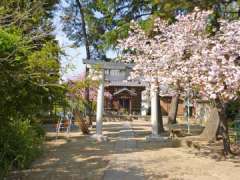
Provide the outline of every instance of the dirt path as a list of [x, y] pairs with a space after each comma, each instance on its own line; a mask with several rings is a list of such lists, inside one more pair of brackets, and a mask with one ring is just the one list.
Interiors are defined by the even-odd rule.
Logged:
[[[115, 147], [117, 154], [112, 155], [109, 162], [109, 166], [107, 170], [104, 173], [104, 175], [103, 180], [123, 180], [121, 179], [128, 180], [144, 180], [144, 176], [141, 170], [134, 165], [132, 167], [132, 163], [125, 159], [124, 156], [125, 156], [130, 152], [135, 151], [137, 148], [137, 144], [135, 139], [134, 138], [134, 132], [133, 130], [130, 122], [125, 122], [124, 124], [123, 122], [123, 127], [121, 131], [120, 129], [119, 137], [116, 142]], [[140, 166], [140, 162], [138, 162], [138, 166]]]
[[145, 138], [150, 132], [150, 127], [147, 122], [135, 121], [130, 123], [118, 122], [104, 124], [104, 134], [108, 136], [111, 141], [103, 143], [97, 143], [89, 137], [84, 137], [78, 132], [72, 132], [68, 140], [65, 135], [55, 141], [55, 133], [51, 132], [48, 133], [48, 140], [45, 145], [46, 149], [42, 157], [35, 161], [30, 169], [19, 172], [13, 172], [8, 179], [39, 180], [116, 180], [128, 180], [126, 179], [137, 180], [149, 179], [186, 180], [238, 180], [240, 176], [240, 159], [237, 158], [226, 161], [217, 161], [208, 157], [204, 157], [195, 155], [196, 151], [182, 147], [173, 148], [172, 143], [146, 142]]

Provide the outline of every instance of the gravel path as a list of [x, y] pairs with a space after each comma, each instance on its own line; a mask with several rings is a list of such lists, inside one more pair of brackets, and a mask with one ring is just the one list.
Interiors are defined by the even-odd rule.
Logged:
[[[125, 160], [126, 158], [124, 157], [128, 152], [133, 151], [137, 148], [136, 144], [137, 146], [136, 140], [132, 139], [134, 138], [134, 132], [131, 126], [131, 122], [125, 122], [124, 121], [122, 130], [120, 130], [119, 137], [115, 145], [115, 149], [117, 153], [112, 157], [109, 163], [109, 168], [104, 173], [104, 180], [144, 180], [144, 176], [141, 169], [135, 168], [135, 166], [130, 166], [133, 164], [130, 162]], [[119, 153], [121, 153], [122, 154], [117, 154]], [[140, 163], [137, 164], [140, 165]]]
[[[47, 132], [48, 139], [45, 144], [45, 150], [42, 156], [33, 163], [30, 169], [20, 171], [12, 172], [6, 180], [144, 180], [225, 180], [238, 180], [240, 176], [240, 158], [236, 157], [225, 161], [224, 159], [217, 160], [207, 156], [199, 155], [198, 151], [190, 148], [173, 146], [173, 143], [151, 142], [146, 142], [145, 137], [150, 134], [150, 126], [148, 122], [140, 121], [132, 122], [114, 122], [104, 123], [103, 133], [109, 137], [110, 141], [102, 143], [98, 143], [88, 136], [84, 136], [78, 131], [71, 132], [69, 139], [65, 133], [60, 134], [59, 139], [55, 140], [55, 132]], [[96, 130], [93, 128], [92, 133]]]

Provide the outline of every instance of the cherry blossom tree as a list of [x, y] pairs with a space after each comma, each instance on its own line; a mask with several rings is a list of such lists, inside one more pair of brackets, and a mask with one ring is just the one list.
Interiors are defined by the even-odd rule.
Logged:
[[[155, 26], [153, 30], [153, 36], [148, 36], [134, 21], [128, 39], [120, 41], [119, 47], [125, 52], [121, 58], [127, 61], [132, 61], [136, 64], [132, 76], [134, 78], [140, 78], [152, 84], [157, 80], [159, 86], [165, 85], [170, 89], [185, 92], [191, 90], [197, 91], [200, 95], [208, 98], [219, 109], [220, 119], [220, 128], [222, 131], [222, 135], [227, 135], [227, 124], [224, 115], [224, 106], [227, 101], [236, 97], [240, 87], [240, 21], [236, 20], [234, 21], [220, 20], [220, 29], [216, 34], [212, 36], [206, 31], [208, 25], [208, 18], [212, 11], [200, 11], [196, 8], [194, 12], [176, 17], [177, 21], [171, 25], [160, 19], [155, 19]], [[164, 93], [162, 88], [159, 93]]]

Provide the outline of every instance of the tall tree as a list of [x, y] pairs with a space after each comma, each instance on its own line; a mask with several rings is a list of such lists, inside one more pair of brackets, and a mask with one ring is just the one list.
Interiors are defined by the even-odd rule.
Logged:
[[[82, 6], [80, 0], [76, 0], [76, 3], [80, 12], [81, 18], [81, 26], [83, 33], [84, 40], [84, 44], [86, 52], [86, 59], [89, 60], [91, 59], [90, 46], [87, 32], [86, 28], [85, 17]], [[85, 113], [87, 116], [91, 114], [88, 113], [90, 113], [89, 106], [88, 106], [90, 102], [89, 99], [89, 87], [87, 86], [85, 90], [85, 96], [86, 102], [85, 109]], [[87, 77], [89, 73], [89, 70], [87, 66], [86, 65], [86, 69], [85, 76]], [[84, 121], [82, 124], [86, 127], [86, 125], [84, 125]]]
[[124, 38], [128, 35], [129, 25], [132, 20], [138, 21], [142, 21], [145, 27], [149, 30], [152, 26], [152, 16], [159, 17], [170, 20], [173, 20], [176, 14], [186, 11], [191, 11], [196, 5], [202, 9], [209, 9], [219, 1], [215, 0], [204, 0], [200, 1], [196, 0], [191, 1], [187, 0], [175, 0], [171, 1], [165, 0], [142, 0], [138, 1], [132, 0], [124, 0], [120, 1], [112, 0], [80, 0], [83, 11], [79, 11], [78, 4], [75, 0], [70, 0], [64, 2], [64, 15], [63, 13], [64, 31], [66, 32], [70, 39], [74, 40], [77, 45], [84, 43], [84, 29], [79, 27], [82, 25], [80, 12], [84, 12], [86, 23], [86, 28], [89, 40], [90, 49], [96, 58], [106, 59], [106, 51], [110, 48], [114, 48], [117, 43], [117, 40]]

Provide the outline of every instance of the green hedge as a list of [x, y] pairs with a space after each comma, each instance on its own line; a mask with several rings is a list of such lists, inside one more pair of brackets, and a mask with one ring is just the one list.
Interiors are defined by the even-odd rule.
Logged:
[[14, 121], [6, 126], [0, 129], [0, 166], [0, 179], [3, 179], [4, 175], [5, 177], [9, 171], [9, 170], [27, 168], [30, 164], [41, 152], [42, 143], [44, 139], [44, 131], [39, 125], [35, 124], [31, 124], [27, 119], [26, 121]]

